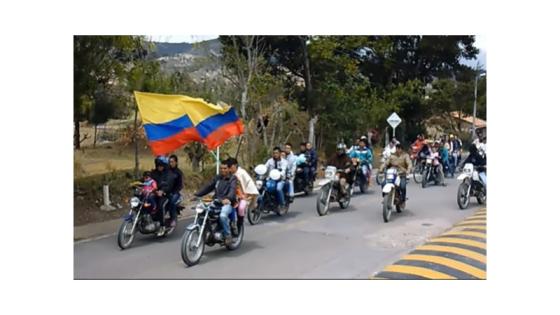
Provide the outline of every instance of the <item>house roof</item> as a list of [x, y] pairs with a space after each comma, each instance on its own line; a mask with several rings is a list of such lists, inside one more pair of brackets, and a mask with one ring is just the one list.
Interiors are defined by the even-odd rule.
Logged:
[[[465, 122], [472, 124], [473, 122], [473, 117], [469, 115], [464, 114], [464, 112], [461, 116], [461, 113], [457, 111], [453, 112], [451, 112], [450, 115], [454, 118], [459, 119]], [[476, 118], [475, 121], [475, 127], [479, 128], [480, 127], [486, 127], [486, 121], [478, 118]]]

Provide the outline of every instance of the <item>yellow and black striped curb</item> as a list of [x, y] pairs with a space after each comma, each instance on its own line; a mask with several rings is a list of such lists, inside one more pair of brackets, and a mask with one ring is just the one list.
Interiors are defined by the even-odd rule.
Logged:
[[369, 278], [372, 279], [412, 279], [416, 280], [427, 279], [486, 279], [486, 208], [482, 208], [473, 215], [453, 226], [450, 230], [420, 246], [398, 261], [388, 266], [382, 271]]

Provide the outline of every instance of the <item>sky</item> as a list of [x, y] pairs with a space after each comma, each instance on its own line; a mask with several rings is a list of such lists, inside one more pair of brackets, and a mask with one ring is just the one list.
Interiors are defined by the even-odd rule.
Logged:
[[[147, 35], [154, 41], [162, 42], [179, 43], [185, 42], [190, 43], [198, 42], [213, 39], [218, 37], [218, 35]], [[478, 61], [486, 69], [486, 53], [487, 49], [486, 42], [486, 37], [483, 35], [475, 35], [475, 46], [480, 49], [479, 55], [476, 60], [461, 60], [461, 63], [468, 65], [474, 68]]]

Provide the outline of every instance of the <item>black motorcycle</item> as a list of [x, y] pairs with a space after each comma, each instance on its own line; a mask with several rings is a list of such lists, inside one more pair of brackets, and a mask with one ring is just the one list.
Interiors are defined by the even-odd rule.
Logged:
[[429, 184], [427, 183], [433, 182], [437, 185], [443, 182], [443, 177], [440, 172], [440, 168], [444, 168], [437, 154], [433, 156], [427, 157], [424, 164], [422, 175], [422, 188], [424, 188]]
[[[156, 234], [160, 228], [160, 222], [156, 219], [158, 214], [158, 209], [155, 213], [153, 210], [154, 205], [147, 205], [146, 200], [148, 196], [142, 193], [141, 183], [136, 182], [131, 185], [135, 195], [130, 199], [130, 211], [124, 218], [124, 220], [118, 230], [117, 237], [118, 246], [123, 250], [128, 248], [132, 245], [136, 235], [139, 231], [142, 234]], [[176, 228], [170, 226], [171, 220], [167, 207], [170, 201], [166, 198], [163, 204], [164, 213], [165, 231], [164, 236], [171, 234]], [[185, 208], [179, 204], [181, 204], [182, 198], [177, 201], [177, 215]]]
[[234, 250], [240, 247], [244, 234], [244, 227], [242, 218], [237, 219], [237, 210], [234, 208], [230, 216], [229, 224], [232, 235], [232, 242], [226, 245], [222, 227], [219, 218], [222, 205], [221, 201], [216, 200], [199, 200], [198, 204], [193, 209], [196, 213], [193, 223], [187, 227], [182, 238], [181, 247], [181, 255], [182, 259], [186, 265], [191, 266], [196, 265], [200, 260], [204, 252], [205, 245], [212, 246], [217, 245], [224, 246], [229, 250]]
[[247, 218], [251, 225], [254, 225], [259, 223], [263, 214], [274, 213], [280, 216], [285, 215], [289, 209], [289, 200], [287, 184], [284, 185], [284, 190], [283, 190], [286, 207], [280, 207], [279, 203], [276, 196], [276, 187], [281, 180], [281, 173], [277, 170], [271, 170], [267, 177], [266, 175], [267, 170], [266, 166], [261, 164], [255, 168], [256, 178], [256, 185], [260, 195], [257, 198], [257, 206], [248, 210]]
[[303, 192], [306, 196], [310, 194], [313, 190], [314, 181], [315, 177], [314, 174], [310, 174], [312, 175], [309, 181], [306, 180], [304, 174], [304, 165], [300, 165], [296, 167], [296, 171], [294, 181], [294, 192], [295, 194]]

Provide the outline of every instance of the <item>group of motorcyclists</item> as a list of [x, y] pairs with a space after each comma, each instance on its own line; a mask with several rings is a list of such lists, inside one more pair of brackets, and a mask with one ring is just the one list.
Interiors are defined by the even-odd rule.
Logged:
[[[431, 142], [424, 139], [423, 135], [419, 135], [408, 153], [396, 139], [392, 139], [383, 152], [379, 172], [384, 172], [389, 168], [393, 168], [400, 179], [397, 185], [402, 210], [406, 201], [407, 176], [413, 172], [414, 165], [413, 160], [432, 158], [441, 160], [440, 176], [444, 172], [453, 174], [456, 169], [461, 169], [465, 163], [472, 163], [479, 171], [482, 182], [486, 185], [486, 139], [480, 133], [469, 149], [469, 156], [461, 162], [461, 141], [452, 135], [445, 136], [438, 141]], [[229, 245], [237, 234], [237, 224], [229, 224], [232, 220], [242, 222], [249, 211], [260, 202], [260, 191], [250, 173], [239, 166], [236, 159], [231, 157], [220, 161], [219, 174], [193, 195], [192, 201], [214, 192], [213, 199], [219, 202], [219, 221], [223, 231], [225, 246]], [[150, 172], [145, 172], [143, 178], [144, 192], [150, 196], [144, 202], [153, 205], [154, 220], [161, 222], [157, 236], [164, 235], [166, 226], [176, 227], [177, 221], [177, 204], [181, 197], [180, 193], [184, 185], [184, 176], [178, 166], [177, 156], [172, 155], [168, 157], [159, 157], [155, 159], [155, 168]], [[285, 143], [284, 148], [274, 147], [271, 156], [264, 165], [268, 174], [275, 170], [280, 174], [275, 181], [275, 199], [280, 209], [287, 207], [293, 201], [296, 191], [293, 182], [298, 168], [306, 184], [314, 181], [317, 170], [317, 154], [309, 142], [302, 142], [297, 156], [293, 151], [291, 143]], [[327, 165], [336, 168], [337, 178], [333, 188], [338, 190], [338, 201], [344, 203], [351, 193], [358, 173], [365, 174], [368, 186], [373, 166], [373, 154], [368, 145], [366, 136], [356, 139], [356, 144], [349, 149], [342, 141], [336, 145], [336, 151], [327, 161]], [[169, 212], [170, 222], [166, 225], [164, 221], [166, 211]]]

